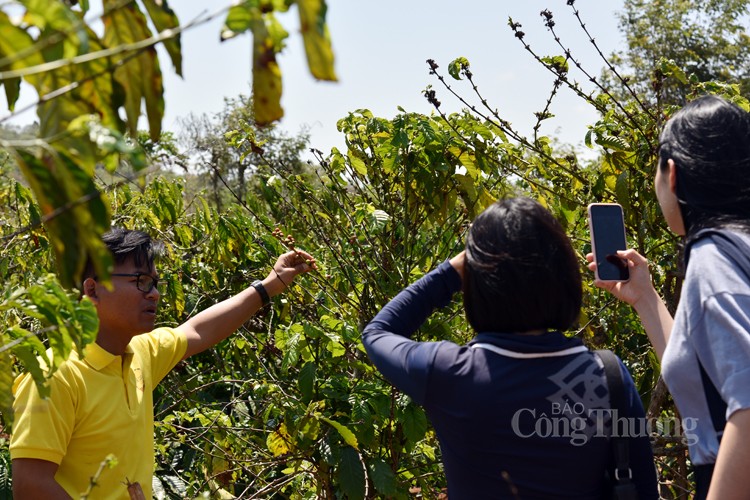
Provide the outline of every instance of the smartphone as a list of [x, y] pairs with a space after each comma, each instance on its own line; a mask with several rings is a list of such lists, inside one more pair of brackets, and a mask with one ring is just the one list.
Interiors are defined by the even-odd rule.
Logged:
[[596, 264], [596, 278], [603, 281], [629, 281], [629, 272], [627, 262], [617, 256], [617, 251], [626, 249], [624, 218], [622, 207], [618, 204], [596, 203], [588, 205], [588, 217], [592, 246], [592, 250]]

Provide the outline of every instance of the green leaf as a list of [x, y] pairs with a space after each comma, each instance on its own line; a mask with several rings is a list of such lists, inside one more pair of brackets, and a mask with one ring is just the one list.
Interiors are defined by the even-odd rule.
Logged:
[[326, 23], [327, 6], [325, 0], [296, 0], [299, 11], [300, 29], [302, 35], [309, 69], [312, 75], [318, 80], [337, 81], [337, 77], [334, 68], [334, 57], [328, 27]]
[[470, 65], [469, 61], [464, 57], [459, 57], [450, 62], [448, 68], [449, 73], [453, 78], [457, 80], [461, 80], [461, 72], [469, 69]]
[[568, 60], [563, 56], [557, 55], [559, 56], [552, 56], [542, 57], [541, 60], [544, 64], [550, 67], [557, 73], [560, 75], [564, 75], [568, 73], [569, 67]]
[[616, 197], [618, 201], [622, 206], [626, 214], [630, 211], [630, 200], [631, 198], [629, 190], [628, 173], [627, 171], [623, 171], [617, 178], [615, 186], [615, 191]]
[[387, 464], [383, 460], [377, 459], [371, 463], [370, 468], [371, 473], [370, 476], [376, 490], [382, 495], [387, 497], [391, 497], [397, 495], [397, 483], [395, 474]]
[[93, 303], [87, 300], [71, 300], [74, 309], [76, 333], [74, 341], [81, 352], [85, 345], [95, 341], [99, 330], [99, 319], [96, 307]]
[[685, 85], [689, 84], [688, 83], [688, 78], [683, 69], [677, 65], [674, 60], [662, 58], [658, 60], [658, 65], [662, 73], [666, 76], [670, 76], [674, 78], [679, 82]]
[[[13, 340], [23, 339], [17, 347], [13, 347], [16, 349], [20, 346], [27, 348], [32, 355], [41, 357], [45, 357], [46, 348], [43, 343], [36, 334], [33, 334], [28, 330], [17, 325], [13, 325], [8, 328], [7, 332]], [[33, 364], [40, 366], [38, 361]]]
[[220, 33], [220, 40], [225, 41], [251, 29], [252, 23], [261, 19], [261, 13], [257, 1], [245, 1], [231, 7], [228, 13]]
[[387, 224], [390, 219], [390, 215], [386, 212], [382, 210], [378, 209], [374, 209], [371, 214], [371, 229], [377, 231], [383, 229]]
[[404, 409], [402, 421], [405, 436], [413, 443], [415, 443], [424, 437], [428, 429], [428, 422], [425, 414], [422, 408], [411, 402]]
[[593, 133], [594, 133], [593, 129], [589, 129], [585, 135], [585, 139], [584, 141], [585, 145], [589, 148], [593, 148], [592, 137]]
[[628, 144], [624, 139], [617, 137], [605, 135], [597, 135], [596, 139], [596, 143], [608, 149], [615, 151], [627, 151], [630, 149]]
[[311, 362], [307, 362], [300, 371], [298, 378], [298, 386], [302, 395], [303, 402], [308, 402], [312, 400], [316, 373], [316, 365]]
[[3, 336], [0, 336], [0, 411], [6, 424], [11, 428], [13, 421], [13, 399], [12, 387], [14, 379], [13, 372], [13, 364], [12, 359], [8, 350], [4, 350]]
[[358, 444], [357, 439], [353, 432], [343, 425], [333, 420], [323, 416], [319, 416], [320, 420], [324, 421], [336, 429], [341, 436], [348, 445], [358, 450]]
[[104, 163], [105, 168], [110, 172], [114, 172], [125, 160], [136, 171], [146, 168], [149, 164], [142, 147], [137, 141], [132, 141], [127, 138], [119, 131], [103, 125], [98, 115], [81, 115], [71, 121], [68, 127], [70, 143], [77, 139], [79, 143], [90, 142], [94, 147], [85, 149], [93, 153], [94, 157], [82, 159], [82, 164], [95, 159], [99, 162]]
[[73, 347], [73, 341], [66, 327], [58, 321], [58, 316], [61, 312], [61, 304], [53, 295], [49, 295], [46, 290], [36, 287], [32, 287], [29, 291], [32, 301], [37, 309], [45, 318], [47, 324], [51, 326], [48, 330], [47, 335], [54, 357], [54, 366], [59, 367], [68, 358]]
[[47, 383], [47, 379], [44, 372], [45, 367], [41, 365], [38, 357], [29, 349], [21, 345], [13, 348], [14, 355], [22, 362], [24, 367], [31, 375], [37, 387], [41, 397], [48, 397], [50, 393], [50, 389]]
[[300, 324], [295, 323], [286, 328], [276, 330], [275, 340], [277, 347], [283, 351], [282, 370], [286, 371], [297, 363], [300, 353], [300, 342], [304, 333], [304, 327]]
[[346, 350], [342, 343], [341, 337], [337, 334], [326, 332], [326, 336], [331, 340], [326, 344], [326, 350], [331, 353], [333, 358], [337, 358], [342, 356], [346, 354]]
[[167, 297], [174, 307], [177, 314], [181, 317], [184, 312], [185, 306], [185, 295], [183, 285], [180, 279], [170, 275], [167, 279]]
[[[122, 123], [117, 112], [114, 97], [110, 59], [100, 58], [90, 61], [24, 77], [36, 90], [40, 97], [73, 85], [72, 89], [52, 99], [45, 99], [37, 108], [40, 124], [40, 136], [45, 137], [58, 137], [57, 147], [72, 157], [89, 159], [93, 169], [95, 159], [91, 158], [90, 145], [78, 140], [72, 141], [64, 134], [70, 121], [80, 115], [89, 114], [98, 114], [106, 127], [120, 128]], [[37, 41], [19, 35], [17, 30], [11, 30], [9, 40], [4, 34], [0, 39], [0, 45], [10, 42], [11, 48], [2, 51], [14, 54], [13, 69], [27, 68], [66, 57], [73, 57], [92, 51], [104, 50], [103, 45], [94, 32], [80, 21], [77, 14], [64, 6], [64, 2], [53, 0], [35, 0], [25, 3], [28, 9], [25, 19], [42, 30]], [[37, 45], [48, 47], [43, 51], [39, 52]]]
[[350, 152], [348, 155], [348, 157], [350, 164], [356, 173], [364, 177], [367, 176], [368, 172], [367, 167], [364, 161], [360, 158], [354, 155]]
[[9, 110], [13, 111], [16, 103], [20, 95], [21, 78], [12, 78], [0, 83], [0, 85], [4, 86], [4, 89]]
[[365, 498], [365, 472], [358, 452], [354, 449], [350, 447], [346, 447], [341, 450], [341, 456], [338, 465], [337, 475], [339, 484], [342, 492], [350, 500], [359, 500]]

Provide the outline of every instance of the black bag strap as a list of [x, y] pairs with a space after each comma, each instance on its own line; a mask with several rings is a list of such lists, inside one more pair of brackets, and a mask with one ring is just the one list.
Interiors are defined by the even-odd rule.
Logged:
[[697, 359], [709, 411], [712, 422], [717, 435], [717, 439], [720, 443], [726, 424], [726, 415], [727, 405], [716, 388], [699, 359]]
[[596, 350], [595, 353], [602, 362], [607, 383], [611, 409], [617, 411], [613, 415], [613, 433], [611, 437], [615, 469], [614, 473], [615, 497], [625, 499], [637, 499], [637, 493], [632, 482], [632, 471], [630, 467], [630, 456], [629, 437], [620, 435], [615, 428], [615, 416], [629, 417], [629, 407], [619, 360], [611, 350]]

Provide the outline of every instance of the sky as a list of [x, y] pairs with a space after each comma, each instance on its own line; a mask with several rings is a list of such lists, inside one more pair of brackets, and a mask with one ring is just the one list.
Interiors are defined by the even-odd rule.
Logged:
[[[278, 58], [283, 77], [282, 105], [286, 113], [279, 126], [291, 135], [309, 127], [311, 146], [326, 152], [333, 146], [344, 148], [343, 136], [336, 130], [336, 122], [351, 112], [365, 107], [381, 118], [394, 118], [400, 107], [408, 111], [428, 114], [433, 111], [421, 93], [429, 84], [435, 88], [446, 112], [459, 111], [463, 106], [449, 95], [429, 73], [425, 60], [434, 59], [447, 77], [447, 65], [458, 56], [469, 59], [475, 80], [493, 108], [523, 133], [529, 135], [534, 122], [533, 112], [543, 110], [554, 79], [523, 48], [508, 26], [509, 16], [521, 24], [528, 43], [543, 56], [561, 54], [539, 13], [546, 8], [552, 11], [561, 40], [592, 74], [598, 75], [603, 63], [581, 30], [566, 0], [460, 0], [381, 0], [376, 2], [359, 0], [328, 0], [328, 23], [333, 45], [338, 83], [316, 81], [308, 71], [295, 7], [278, 17], [290, 34], [286, 48]], [[182, 23], [217, 13], [212, 21], [187, 30], [182, 34], [183, 78], [177, 77], [164, 51], [160, 50], [166, 105], [163, 129], [180, 132], [180, 120], [192, 113], [212, 115], [222, 110], [225, 98], [250, 93], [252, 73], [250, 33], [220, 43], [219, 36], [229, 1], [172, 0], [171, 5]], [[587, 104], [565, 90], [552, 104], [553, 119], [545, 123], [542, 132], [570, 144], [581, 144], [588, 126], [597, 119]], [[624, 49], [615, 14], [622, 6], [622, 0], [576, 0], [575, 6], [604, 54]], [[36, 118], [32, 111], [14, 119], [12, 123], [28, 123]], [[454, 88], [468, 96], [470, 89], [465, 82], [453, 82]], [[23, 100], [35, 97], [32, 88], [24, 88]], [[581, 74], [572, 73], [587, 88], [591, 88]]]

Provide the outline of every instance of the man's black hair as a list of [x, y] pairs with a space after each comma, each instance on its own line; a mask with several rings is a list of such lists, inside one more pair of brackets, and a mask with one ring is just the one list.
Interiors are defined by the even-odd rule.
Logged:
[[[150, 269], [154, 268], [154, 261], [163, 254], [164, 248], [163, 243], [152, 239], [147, 233], [137, 230], [131, 230], [119, 227], [114, 227], [102, 235], [102, 240], [109, 250], [113, 257], [115, 264], [121, 264], [131, 259], [138, 268], [144, 267]], [[93, 264], [90, 260], [84, 269], [83, 280], [96, 276]]]

